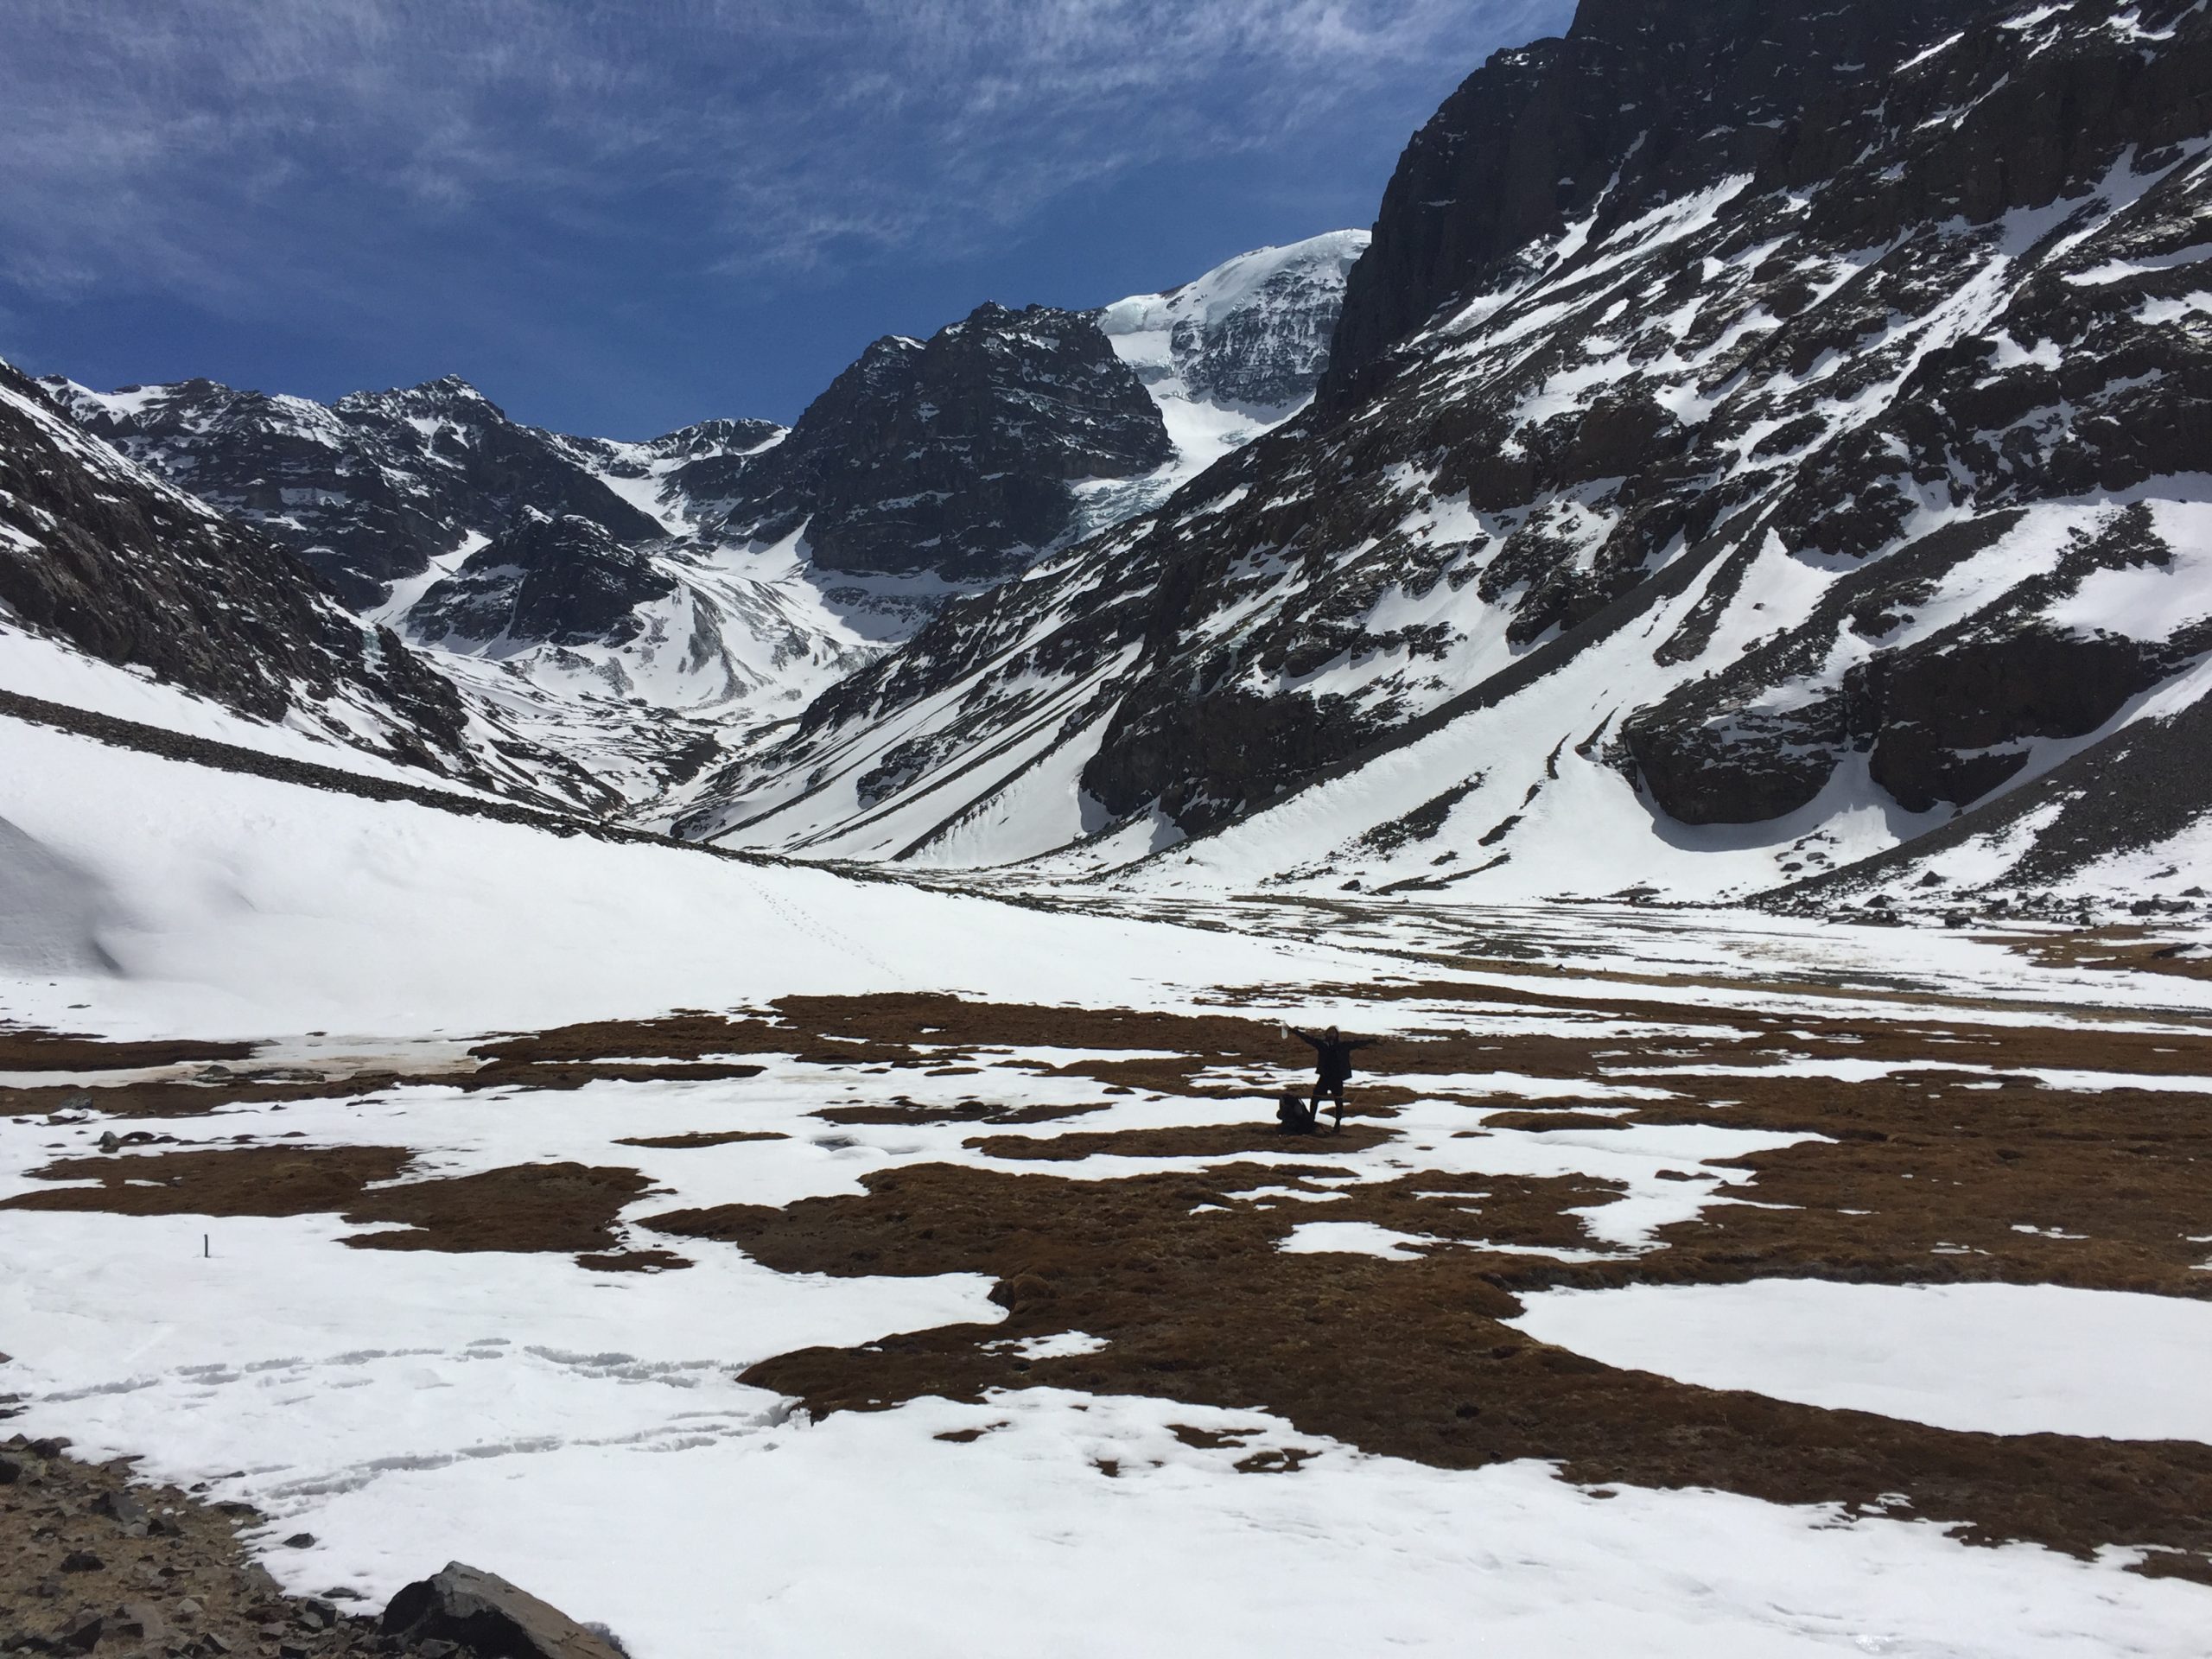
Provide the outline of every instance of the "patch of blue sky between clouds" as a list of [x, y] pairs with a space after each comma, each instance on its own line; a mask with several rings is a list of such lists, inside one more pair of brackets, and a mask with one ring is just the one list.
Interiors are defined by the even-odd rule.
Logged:
[[319, 3], [16, 1], [0, 92], [15, 116], [0, 137], [0, 313], [13, 313], [0, 351], [99, 384], [201, 373], [315, 396], [461, 372], [526, 419], [634, 436], [714, 412], [791, 417], [870, 337], [929, 330], [987, 298], [1087, 305], [1185, 279], [1240, 250], [1369, 220], [1403, 139], [1489, 51], [1565, 27], [1567, 0], [830, 0], [796, 8], [745, 0], [673, 0], [652, 7], [515, 0], [319, 0]]

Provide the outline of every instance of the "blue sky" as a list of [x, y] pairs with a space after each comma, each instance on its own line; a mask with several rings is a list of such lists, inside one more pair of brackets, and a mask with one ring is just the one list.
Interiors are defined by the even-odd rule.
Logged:
[[1491, 50], [1564, 29], [1570, 0], [9, 0], [0, 71], [0, 356], [103, 387], [196, 375], [319, 397], [461, 372], [520, 418], [565, 429], [637, 438], [715, 413], [791, 419], [871, 338], [927, 333], [985, 301], [1089, 305], [1181, 281], [1244, 249], [1370, 221], [1403, 141]]

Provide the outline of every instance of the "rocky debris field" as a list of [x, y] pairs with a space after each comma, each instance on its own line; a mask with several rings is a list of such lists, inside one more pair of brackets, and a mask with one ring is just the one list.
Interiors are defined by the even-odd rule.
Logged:
[[[406, 1655], [416, 1659], [607, 1659], [622, 1650], [602, 1632], [589, 1631], [515, 1586], [459, 1564], [402, 1592], [383, 1612], [366, 1605], [359, 1591], [341, 1585], [321, 1595], [286, 1595], [245, 1540], [266, 1522], [246, 1503], [213, 1501], [200, 1494], [136, 1478], [130, 1457], [92, 1463], [75, 1457], [63, 1437], [29, 1440], [18, 1433], [0, 1445], [0, 1653], [18, 1656], [131, 1654], [188, 1659], [332, 1659], [352, 1654]], [[311, 1547], [313, 1535], [300, 1532], [264, 1544], [278, 1551]]]

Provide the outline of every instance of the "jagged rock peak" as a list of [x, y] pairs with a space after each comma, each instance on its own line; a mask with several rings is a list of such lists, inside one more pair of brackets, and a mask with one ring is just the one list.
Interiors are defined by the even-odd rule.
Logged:
[[451, 375], [412, 387], [353, 393], [327, 406], [302, 397], [237, 390], [205, 379], [100, 394], [61, 380], [48, 386], [89, 430], [207, 502], [246, 520], [298, 554], [346, 603], [360, 611], [383, 605], [394, 582], [423, 574], [474, 536], [497, 536], [525, 505], [588, 518], [620, 540], [657, 539], [665, 532], [658, 519], [615, 493], [566, 440], [516, 423], [465, 379]]
[[753, 418], [715, 417], [683, 426], [640, 445], [645, 453], [656, 459], [701, 459], [711, 456], [751, 454], [781, 438], [788, 429], [773, 422]]
[[575, 514], [552, 515], [526, 505], [505, 530], [467, 557], [453, 575], [437, 582], [408, 613], [408, 629], [419, 640], [472, 648], [493, 642], [569, 645], [622, 644], [636, 637], [644, 626], [637, 607], [674, 593], [676, 583], [645, 553], [615, 538], [594, 521]]
[[458, 374], [450, 373], [410, 386], [377, 391], [361, 391], [341, 396], [332, 407], [341, 412], [427, 410], [448, 413], [465, 412], [474, 418], [504, 422], [508, 419], [504, 410], [470, 382]]

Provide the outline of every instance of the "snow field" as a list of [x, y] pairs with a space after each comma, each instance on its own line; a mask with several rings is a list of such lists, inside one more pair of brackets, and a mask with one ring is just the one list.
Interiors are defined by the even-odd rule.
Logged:
[[[644, 1659], [697, 1655], [1012, 1652], [1051, 1632], [1057, 1651], [1458, 1652], [1808, 1655], [1840, 1649], [1916, 1655], [2185, 1654], [2211, 1599], [2198, 1586], [2122, 1575], [2028, 1547], [1966, 1549], [1931, 1525], [1838, 1516], [1705, 1491], [1583, 1492], [1529, 1463], [1456, 1472], [1363, 1453], [1259, 1413], [1046, 1389], [808, 1421], [734, 1374], [771, 1353], [1001, 1315], [976, 1274], [848, 1279], [772, 1273], [731, 1248], [630, 1226], [631, 1245], [672, 1244], [696, 1265], [662, 1274], [585, 1273], [559, 1256], [347, 1249], [339, 1221], [0, 1211], [0, 1313], [30, 1432], [70, 1433], [90, 1455], [151, 1451], [147, 1472], [253, 1503], [269, 1515], [266, 1562], [296, 1591], [346, 1585], [378, 1599], [448, 1557], [475, 1560], [615, 1627]], [[1013, 1049], [981, 1077], [830, 1072], [771, 1059], [762, 1077], [717, 1083], [595, 1084], [559, 1094], [413, 1087], [365, 1102], [301, 1102], [133, 1126], [208, 1140], [250, 1128], [299, 1145], [407, 1144], [430, 1175], [564, 1158], [638, 1166], [661, 1187], [627, 1212], [856, 1190], [860, 1173], [906, 1161], [988, 1160], [958, 1146], [976, 1133], [1036, 1135], [1229, 1119], [1240, 1103], [1117, 1096], [1107, 1111], [1032, 1127], [830, 1125], [807, 1115], [828, 1098], [1097, 1097], [1081, 1079], [1013, 1073], [1074, 1053]], [[1480, 1115], [1442, 1103], [1409, 1109], [1400, 1139], [1343, 1160], [1351, 1181], [1430, 1167], [1621, 1174], [1636, 1156], [1687, 1161], [1694, 1148], [1618, 1146], [1649, 1129], [1432, 1140], [1425, 1126]], [[1739, 1385], [1790, 1397], [1833, 1357], [1767, 1305], [1694, 1321]], [[5, 1191], [29, 1187], [16, 1171], [87, 1145], [99, 1124], [0, 1123]], [[2044, 1397], [2073, 1402], [2072, 1432], [2109, 1432], [2110, 1366], [2037, 1378]], [[733, 1128], [785, 1129], [793, 1138], [671, 1152], [615, 1145], [616, 1138]], [[1386, 1229], [1316, 1220], [1298, 1225], [1285, 1249], [1403, 1249]], [[1532, 1298], [1525, 1329], [1621, 1363], [1657, 1363], [1554, 1329], [1554, 1308], [1644, 1293]], [[1945, 1385], [1971, 1417], [2006, 1399], [2002, 1346]], [[1091, 1157], [1051, 1173], [1095, 1180], [1207, 1160]], [[1293, 1475], [1242, 1474], [1237, 1459], [1292, 1450], [1311, 1456]], [[1096, 1341], [1074, 1331], [1026, 1345], [1032, 1357], [1091, 1351]], [[2092, 1334], [2140, 1357], [2144, 1327], [2122, 1317]], [[1934, 1372], [1993, 1327], [1982, 1320], [1930, 1357]], [[1714, 1129], [1708, 1156], [1744, 1151], [1759, 1137]], [[1177, 1438], [1176, 1424], [1236, 1440], [1209, 1450]], [[1762, 1332], [1797, 1339], [1758, 1370]], [[1694, 1209], [1708, 1186], [1679, 1182], [1665, 1195]], [[296, 1529], [318, 1540], [303, 1551], [272, 1548]], [[1836, 1310], [1814, 1309], [1834, 1348]]]
[[107, 951], [121, 977], [18, 982], [0, 992], [0, 1013], [34, 1024], [67, 1027], [68, 1005], [96, 1000], [110, 1032], [236, 1031], [262, 1037], [326, 1028], [357, 1033], [469, 1033], [754, 1001], [787, 994], [950, 989], [1002, 1000], [1177, 1007], [1224, 983], [1363, 980], [1377, 964], [1357, 953], [1132, 922], [1052, 917], [1001, 904], [661, 848], [601, 842], [208, 771], [12, 721], [0, 721], [0, 812], [25, 838], [0, 847], [0, 857], [25, 864], [32, 849], [81, 872], [88, 887], [76, 944]]
[[1824, 1408], [1862, 1410], [1949, 1428], [2008, 1434], [2052, 1433], [2121, 1439], [2212, 1440], [2212, 1390], [2205, 1386], [2204, 1363], [2212, 1353], [2212, 1302], [2058, 1286], [1974, 1283], [1907, 1287], [1764, 1279], [1738, 1285], [1639, 1286], [1599, 1292], [1557, 1291], [1525, 1298], [1527, 1311], [1516, 1323], [1532, 1335], [1617, 1366], [1651, 1370], [1711, 1388], [1739, 1389]]
[[[1301, 1067], [1209, 1066], [1204, 1083], [1249, 1087], [1247, 1098], [1150, 1097], [1044, 1070], [1098, 1054], [1007, 1045], [979, 1052], [977, 1075], [821, 1067], [760, 1054], [760, 1077], [469, 1093], [436, 1084], [130, 1124], [184, 1141], [408, 1147], [416, 1179], [565, 1160], [640, 1170], [656, 1186], [623, 1212], [627, 1247], [671, 1247], [695, 1265], [664, 1274], [591, 1273], [561, 1256], [350, 1249], [341, 1221], [0, 1211], [0, 1342], [28, 1432], [69, 1433], [87, 1453], [147, 1452], [148, 1470], [264, 1509], [265, 1559], [293, 1589], [385, 1594], [452, 1556], [488, 1567], [621, 1632], [642, 1659], [725, 1654], [1227, 1651], [1582, 1654], [2182, 1655], [2196, 1652], [2212, 1593], [2024, 1547], [1968, 1549], [1931, 1526], [1691, 1491], [1583, 1492], [1531, 1463], [1457, 1471], [1365, 1454], [1260, 1413], [1034, 1389], [968, 1405], [932, 1399], [810, 1422], [734, 1375], [771, 1354], [1001, 1316], [981, 1275], [844, 1278], [772, 1272], [728, 1245], [655, 1235], [645, 1221], [663, 1210], [855, 1193], [870, 1172], [941, 1162], [1098, 1182], [1223, 1161], [1103, 1154], [1046, 1166], [985, 1157], [968, 1140], [1251, 1122]], [[114, 1033], [284, 1033], [271, 1061], [451, 1065], [455, 1035], [816, 992], [956, 988], [977, 997], [1205, 1012], [1224, 984], [1346, 985], [1344, 996], [1281, 997], [1241, 1011], [1366, 1030], [1439, 1025], [1580, 1036], [1649, 1066], [1669, 1027], [1605, 1009], [1651, 988], [1566, 971], [1541, 980], [1585, 1008], [1359, 1000], [1360, 986], [1440, 971], [1420, 954], [1455, 925], [1445, 910], [1371, 921], [1366, 949], [1061, 913], [649, 847], [613, 845], [219, 774], [1, 721], [0, 811], [20, 832], [0, 857], [62, 859], [92, 885], [84, 932], [120, 967], [0, 984], [0, 1012], [37, 1023]], [[1541, 1252], [1569, 1261], [1634, 1251], [1745, 1181], [1714, 1161], [1809, 1137], [1706, 1125], [1477, 1130], [1496, 1111], [1556, 1103], [1609, 1115], [1652, 1096], [1652, 1081], [1394, 1072], [1382, 1048], [1359, 1082], [1415, 1090], [1378, 1147], [1332, 1155], [1333, 1192], [1409, 1175], [1589, 1175], [1622, 1181], [1625, 1196], [1581, 1212], [1592, 1248]], [[1718, 933], [1689, 918], [1609, 910], [1489, 921], [1555, 963], [1704, 976], [1669, 994], [1684, 1004], [1899, 1013], [1877, 993], [1914, 975], [1961, 992], [2012, 982], [2018, 1003], [1974, 1018], [2033, 1022], [2021, 958], [1963, 938], [1915, 941], [1753, 917]], [[2187, 1408], [2096, 1364], [1905, 1373], [1880, 1317], [1755, 1306], [1705, 1318], [1718, 1383], [1871, 1408], [1935, 1422], [1927, 1397], [1950, 1398], [1966, 1427], [2165, 1423]], [[1263, 1181], [1243, 1195], [1294, 1214], [1285, 1250], [1408, 1252], [1418, 1236], [1328, 1218], [1339, 1198]], [[2194, 1326], [2154, 1327], [2096, 1292], [2066, 1328], [2146, 1370], [2185, 1377]], [[818, 1109], [894, 1100], [1105, 1107], [1047, 1123], [831, 1123]], [[0, 1196], [30, 1189], [28, 1170], [92, 1148], [105, 1119], [0, 1121]], [[677, 1150], [620, 1145], [633, 1138], [737, 1128], [785, 1137]], [[2145, 995], [2123, 976], [2050, 976], [2054, 1000]], [[1817, 998], [1772, 983], [1798, 974], [1865, 985], [1865, 997]], [[1238, 1472], [1243, 1458], [1311, 1452], [1294, 1474]], [[1038, 1358], [1096, 1342], [1071, 1330], [1027, 1344]], [[1471, 989], [1529, 986], [1527, 975], [1456, 973]], [[1294, 1140], [1237, 1161], [1311, 1163]], [[2044, 1302], [1959, 1331], [2044, 1319]], [[1668, 1370], [1669, 1354], [1623, 1351], [1617, 1362]], [[1854, 1075], [1847, 1058], [1802, 1068], [1806, 1077]], [[1242, 1442], [1192, 1446], [1175, 1424]]]

